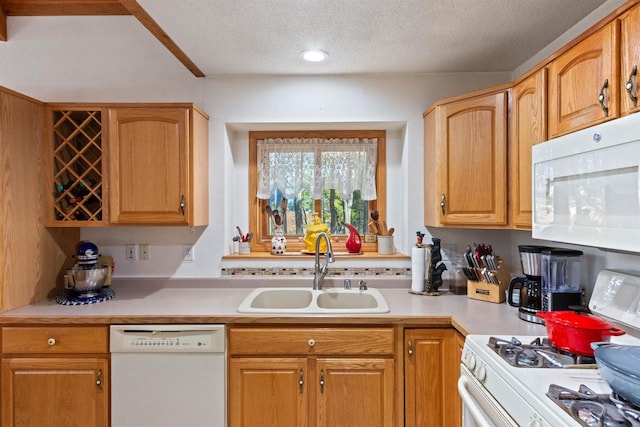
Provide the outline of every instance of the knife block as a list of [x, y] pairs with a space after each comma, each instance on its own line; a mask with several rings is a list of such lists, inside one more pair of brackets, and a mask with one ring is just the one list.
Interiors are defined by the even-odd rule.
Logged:
[[[488, 282], [484, 280], [480, 281], [467, 280], [467, 295], [469, 298], [496, 303], [503, 303], [506, 299], [505, 292], [508, 288], [511, 279], [510, 274], [503, 266], [503, 262], [501, 260], [498, 265], [499, 269], [497, 270], [492, 270], [499, 283], [496, 284]], [[479, 272], [483, 269], [475, 269]]]

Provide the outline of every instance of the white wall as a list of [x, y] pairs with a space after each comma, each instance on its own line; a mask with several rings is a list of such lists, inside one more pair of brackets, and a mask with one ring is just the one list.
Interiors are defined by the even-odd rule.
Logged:
[[593, 25], [624, 4], [628, 0], [607, 0], [598, 8], [584, 18], [531, 58], [514, 70], [513, 75], [514, 80], [529, 70], [537, 65], [542, 61], [569, 42], [584, 32], [588, 28]]
[[[204, 109], [210, 116], [210, 186], [212, 194], [210, 210], [210, 226], [192, 231], [178, 228], [166, 228], [84, 229], [82, 236], [95, 242], [105, 251], [116, 257], [117, 275], [132, 276], [214, 277], [220, 275], [220, 258], [228, 252], [236, 224], [246, 230], [248, 222], [248, 129], [361, 127], [390, 129], [388, 144], [388, 184], [389, 201], [387, 222], [397, 229], [396, 246], [405, 253], [414, 240], [415, 230], [423, 226], [423, 197], [422, 150], [423, 136], [422, 113], [435, 100], [506, 82], [509, 78], [508, 73], [491, 73], [469, 74], [462, 73], [440, 75], [364, 76], [331, 76], [206, 78], [204, 82]], [[151, 261], [131, 263], [124, 260], [124, 243], [151, 243]], [[195, 262], [182, 263], [182, 243], [195, 243]]]
[[78, 16], [74, 17], [7, 17], [8, 42], [0, 44], [0, 85], [45, 102], [167, 102], [169, 101], [202, 103], [202, 82], [197, 79], [132, 16]]
[[[197, 102], [210, 116], [210, 186], [212, 193], [209, 226], [190, 229], [183, 227], [116, 227], [108, 229], [83, 229], [82, 238], [94, 240], [105, 253], [115, 256], [117, 276], [216, 277], [220, 272], [220, 257], [227, 252], [233, 228], [247, 223], [247, 130], [264, 126], [328, 127], [347, 123], [370, 127], [382, 126], [389, 129], [389, 223], [398, 229], [397, 246], [405, 251], [413, 241], [415, 230], [423, 228], [422, 112], [435, 100], [510, 81], [512, 73], [329, 76], [284, 77], [280, 76], [196, 79], [132, 17], [8, 17], [9, 43], [0, 43], [0, 85], [47, 102]], [[460, 251], [473, 241], [491, 243], [508, 261], [512, 272], [518, 273], [517, 245], [533, 241], [528, 232], [431, 229], [432, 234], [441, 238], [446, 246]], [[603, 267], [630, 269], [638, 262], [638, 256], [613, 253], [587, 248], [585, 283], [592, 283], [596, 272]], [[130, 263], [123, 258], [125, 243], [150, 243], [151, 261]], [[592, 16], [567, 33], [577, 34], [620, 4], [623, 0], [607, 0], [596, 17]], [[195, 262], [182, 263], [183, 243], [195, 244]], [[533, 65], [553, 51], [547, 48], [512, 74], [516, 75], [529, 64]]]

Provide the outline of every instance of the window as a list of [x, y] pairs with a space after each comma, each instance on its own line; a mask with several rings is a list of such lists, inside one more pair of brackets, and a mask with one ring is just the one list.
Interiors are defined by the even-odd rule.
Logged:
[[[267, 205], [273, 211], [278, 210], [287, 239], [287, 252], [295, 252], [304, 249], [303, 239], [306, 229], [306, 224], [313, 219], [313, 212], [319, 212], [323, 222], [329, 224], [332, 237], [337, 238], [339, 242], [345, 242], [347, 233], [344, 223], [349, 223], [356, 227], [363, 238], [368, 229], [369, 213], [375, 209], [384, 217], [386, 194], [386, 131], [269, 131], [269, 132], [249, 132], [249, 222], [251, 229], [255, 234], [252, 242], [256, 251], [270, 252], [273, 226], [267, 212]], [[342, 163], [341, 167], [348, 171], [353, 169], [343, 163], [364, 161], [363, 148], [346, 147], [339, 144], [359, 143], [351, 140], [359, 140], [364, 144], [374, 144], [376, 161], [374, 166], [375, 186], [364, 177], [358, 189], [353, 190], [338, 177], [324, 176], [325, 186], [317, 184], [318, 179], [314, 180], [301, 175], [287, 182], [297, 181], [286, 188], [280, 188], [259, 178], [259, 162], [265, 162], [265, 145], [267, 141], [273, 143], [290, 142], [291, 138], [310, 139], [335, 140], [336, 144], [330, 149], [322, 148], [318, 150], [300, 149], [300, 145], [295, 149], [299, 153], [295, 157], [297, 164], [304, 174], [313, 173], [319, 163], [335, 161]], [[363, 251], [375, 251], [376, 243], [363, 243]], [[347, 251], [339, 243], [335, 248], [336, 252]], [[295, 150], [284, 146], [285, 155]], [[374, 196], [375, 200], [364, 200]], [[282, 144], [279, 149], [282, 153]], [[315, 188], [310, 188], [315, 183]], [[302, 168], [299, 162], [303, 162]]]

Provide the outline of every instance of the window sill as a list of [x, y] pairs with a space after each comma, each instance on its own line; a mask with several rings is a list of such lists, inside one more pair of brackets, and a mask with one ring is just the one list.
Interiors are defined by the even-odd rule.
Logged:
[[[273, 255], [269, 252], [259, 252], [255, 251], [248, 254], [234, 254], [226, 255], [221, 258], [224, 260], [239, 260], [243, 259], [248, 260], [294, 260], [313, 259], [315, 254], [311, 254], [299, 252], [286, 252], [282, 255]], [[409, 260], [410, 256], [398, 252], [393, 254], [383, 255], [376, 252], [366, 252], [358, 254], [354, 254], [346, 252], [334, 252], [334, 257], [341, 260], [346, 260], [350, 259], [359, 260], [381, 260], [385, 259], [402, 260]]]

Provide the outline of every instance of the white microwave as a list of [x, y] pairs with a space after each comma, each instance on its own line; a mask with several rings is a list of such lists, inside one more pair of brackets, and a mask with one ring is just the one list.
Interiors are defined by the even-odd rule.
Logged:
[[533, 205], [532, 226], [532, 238], [640, 253], [640, 113], [636, 113], [544, 142], [533, 147], [532, 158]]

